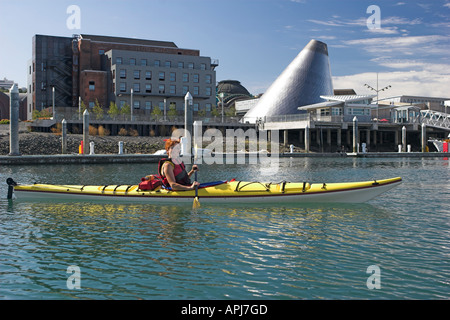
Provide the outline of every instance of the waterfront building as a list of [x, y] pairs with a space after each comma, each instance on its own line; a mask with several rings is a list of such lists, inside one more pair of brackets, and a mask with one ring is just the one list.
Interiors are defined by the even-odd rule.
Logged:
[[70, 37], [59, 37], [43, 35], [34, 35], [32, 46], [32, 58], [28, 63], [29, 110], [41, 110], [53, 105], [52, 87], [55, 87], [55, 107], [60, 108], [78, 108], [79, 96], [86, 106], [93, 107], [97, 102], [106, 109], [112, 101], [119, 106], [132, 105], [135, 110], [135, 114], [151, 112], [154, 107], [162, 109], [174, 106], [180, 113], [184, 106], [184, 96], [188, 90], [194, 96], [194, 111], [210, 111], [215, 102], [215, 88], [216, 78], [215, 69], [218, 65], [218, 61], [201, 55], [198, 49], [183, 49], [168, 41], [160, 41], [81, 34]]
[[286, 68], [272, 84], [253, 107], [244, 115], [244, 120], [254, 124], [259, 118], [285, 115], [300, 114], [298, 107], [318, 103], [323, 101], [320, 95], [333, 95], [333, 90], [332, 79], [327, 46], [325, 43], [315, 40], [311, 40], [290, 64]]
[[366, 122], [371, 122], [372, 101], [375, 95], [333, 95], [331, 96], [319, 96], [326, 101], [326, 102], [319, 103], [301, 107], [298, 108], [299, 110], [306, 111], [316, 119], [320, 121], [347, 122], [352, 122], [355, 116], [359, 121]]
[[0, 89], [8, 90], [14, 85], [14, 81], [13, 80], [9, 80], [6, 78], [5, 77], [2, 81], [0, 78]]
[[[399, 98], [374, 101], [375, 95], [340, 94], [336, 93], [353, 93], [345, 90], [339, 91], [335, 90], [335, 95], [329, 96], [322, 95], [323, 102], [297, 108], [304, 114], [281, 115], [261, 118], [258, 125], [261, 130], [280, 130], [282, 136], [281, 140], [285, 145], [292, 144], [306, 149], [306, 145], [318, 151], [334, 151], [351, 150], [353, 137], [353, 121], [355, 117], [358, 122], [358, 134], [357, 139], [360, 146], [364, 143], [366, 147], [365, 150], [376, 151], [396, 151], [402, 140], [402, 128], [406, 127], [407, 141], [415, 151], [420, 151], [422, 123], [426, 125], [426, 137], [441, 139], [447, 136], [450, 129], [450, 117], [449, 113], [433, 110], [445, 107], [445, 98], [421, 97], [420, 102], [416, 96], [416, 101], [404, 102], [409, 100]], [[307, 130], [310, 138], [309, 142], [305, 141]]]
[[253, 96], [249, 92], [239, 81], [235, 80], [223, 80], [218, 83], [217, 88], [217, 99], [218, 99], [217, 103], [218, 107], [224, 106], [224, 110], [228, 111], [233, 109], [237, 112], [237, 106], [238, 102], [242, 101], [246, 101], [249, 99], [253, 99]]
[[28, 106], [27, 110], [28, 118], [30, 120], [34, 109], [40, 111], [53, 105], [52, 87], [55, 87], [55, 105], [62, 107], [69, 107], [73, 106], [73, 94], [72, 90], [73, 80], [73, 65], [72, 38], [68, 37], [63, 37], [40, 35], [35, 35], [32, 39], [32, 59], [28, 60], [27, 75], [27, 95], [28, 93], [27, 102]]

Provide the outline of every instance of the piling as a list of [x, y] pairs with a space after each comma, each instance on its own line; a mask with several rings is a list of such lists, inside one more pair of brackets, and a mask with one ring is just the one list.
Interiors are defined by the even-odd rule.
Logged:
[[406, 128], [404, 125], [402, 128], [402, 152], [406, 152], [407, 145], [406, 144]]
[[9, 156], [20, 156], [19, 147], [19, 135], [18, 131], [19, 125], [19, 93], [18, 88], [15, 83], [10, 89], [10, 151]]
[[61, 123], [62, 125], [61, 134], [62, 140], [62, 154], [66, 154], [67, 152], [67, 122], [64, 118]]
[[[193, 98], [189, 91], [185, 96], [185, 137], [189, 137], [188, 138], [192, 137], [193, 114]], [[192, 143], [189, 144], [192, 146]]]
[[120, 141], [118, 142], [119, 150], [118, 154], [121, 155], [123, 154], [123, 141]]
[[358, 151], [358, 120], [356, 116], [353, 119], [353, 153], [357, 153]]
[[426, 124], [424, 123], [422, 123], [421, 130], [421, 152], [426, 152], [427, 141], [426, 140]]
[[305, 130], [305, 152], [308, 153], [309, 153], [310, 143], [310, 134], [309, 125], [306, 125]]
[[83, 145], [83, 154], [88, 154], [89, 138], [89, 113], [87, 109], [83, 112], [83, 140], [84, 144]]

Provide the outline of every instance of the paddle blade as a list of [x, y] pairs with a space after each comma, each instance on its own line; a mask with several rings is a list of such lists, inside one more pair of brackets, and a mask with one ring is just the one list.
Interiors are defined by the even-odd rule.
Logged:
[[197, 196], [196, 198], [195, 196], [193, 203], [193, 209], [196, 209], [200, 207], [200, 203]]

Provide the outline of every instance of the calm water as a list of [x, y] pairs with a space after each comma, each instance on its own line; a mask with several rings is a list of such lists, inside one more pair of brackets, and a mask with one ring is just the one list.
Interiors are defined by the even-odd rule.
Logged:
[[[7, 200], [5, 179], [10, 176], [20, 183], [46, 182], [50, 183], [97, 184], [135, 183], [145, 174], [156, 171], [156, 165], [78, 165], [0, 167], [0, 299], [450, 299], [450, 174], [449, 159], [333, 159], [308, 158], [303, 159], [283, 159], [278, 174], [256, 165], [201, 166], [200, 181], [237, 178], [244, 180], [329, 182], [366, 180], [402, 176], [405, 183], [388, 193], [364, 205], [310, 205], [298, 207], [284, 207], [282, 203], [275, 207], [224, 207], [205, 205], [195, 212], [188, 207], [78, 202], [25, 202]], [[367, 268], [373, 265], [380, 267], [379, 289], [369, 289]], [[80, 282], [70, 279], [71, 284], [79, 284], [80, 288], [68, 288], [68, 266], [77, 266], [80, 271]]]

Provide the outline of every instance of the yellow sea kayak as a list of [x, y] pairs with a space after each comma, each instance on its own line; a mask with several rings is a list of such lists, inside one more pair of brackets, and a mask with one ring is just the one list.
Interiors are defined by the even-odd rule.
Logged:
[[[275, 203], [279, 204], [290, 203], [320, 203], [325, 202], [348, 203], [360, 203], [365, 202], [399, 185], [403, 179], [399, 177], [387, 179], [358, 182], [325, 183], [291, 182], [281, 182], [277, 183], [269, 182], [231, 181], [222, 181], [204, 184], [198, 189], [198, 198], [201, 203], [239, 203], [252, 204]], [[26, 185], [16, 185], [12, 184], [13, 192], [17, 199], [87, 199], [111, 201], [128, 201], [148, 203], [176, 203], [183, 202], [192, 204], [196, 191], [172, 191], [162, 188], [152, 191], [139, 190], [138, 185], [107, 185], [97, 186], [36, 184]]]

